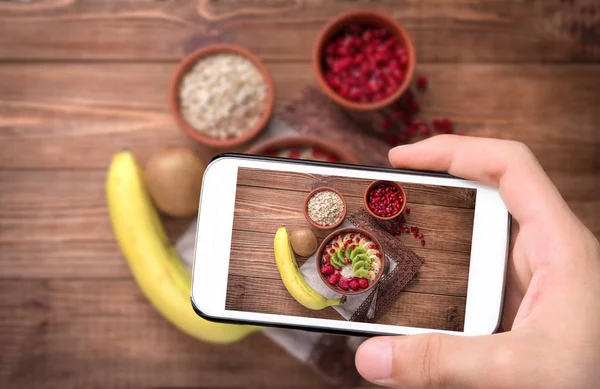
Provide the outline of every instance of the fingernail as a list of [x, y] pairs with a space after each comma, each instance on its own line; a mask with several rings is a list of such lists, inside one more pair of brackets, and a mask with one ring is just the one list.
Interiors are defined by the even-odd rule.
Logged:
[[373, 338], [363, 343], [357, 351], [356, 360], [357, 369], [362, 376], [366, 379], [373, 382], [379, 381], [379, 382], [387, 380], [392, 376], [392, 347], [389, 341], [388, 341], [383, 338]]

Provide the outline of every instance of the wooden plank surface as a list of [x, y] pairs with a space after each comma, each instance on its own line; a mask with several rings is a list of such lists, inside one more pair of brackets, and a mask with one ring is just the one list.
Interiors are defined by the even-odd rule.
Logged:
[[[156, 314], [137, 289], [114, 241], [106, 215], [104, 193], [105, 170], [113, 153], [127, 146], [144, 164], [152, 154], [168, 145], [190, 145], [207, 158], [215, 152], [197, 147], [177, 130], [166, 105], [166, 89], [175, 67], [186, 51], [207, 43], [218, 41], [243, 44], [262, 57], [273, 76], [277, 92], [276, 105], [279, 109], [293, 98], [302, 86], [313, 81], [309, 55], [318, 30], [334, 15], [354, 8], [374, 7], [394, 15], [413, 35], [418, 54], [418, 72], [429, 76], [430, 90], [419, 97], [424, 118], [448, 117], [466, 134], [522, 140], [531, 147], [573, 210], [596, 235], [600, 237], [600, 132], [596, 129], [600, 119], [600, 57], [597, 6], [590, 0], [517, 0], [432, 0], [332, 1], [324, 0], [138, 1], [0, 1], [0, 388], [150, 387], [318, 387], [325, 381], [259, 334], [230, 347], [207, 346], [184, 336]], [[443, 278], [449, 276], [425, 264], [407, 292], [427, 288], [456, 297], [464, 293], [457, 278], [444, 285]], [[190, 220], [164, 220], [173, 239], [179, 236]], [[461, 263], [460, 253], [451, 253], [453, 263]], [[452, 311], [448, 317], [461, 317]]]
[[457, 2], [445, 0], [428, 0], [426, 4], [417, 0], [351, 1], [248, 0], [191, 2], [180, 0], [166, 2], [140, 1], [133, 3], [121, 0], [108, 3], [92, 0], [69, 3], [58, 0], [44, 2], [0, 3], [0, 58], [8, 59], [129, 60], [150, 60], [179, 59], [184, 52], [199, 45], [216, 42], [227, 42], [245, 46], [267, 59], [308, 60], [317, 34], [330, 18], [348, 10], [364, 7], [374, 8], [391, 15], [402, 23], [412, 35], [421, 61], [433, 62], [566, 62], [573, 60], [599, 61], [600, 57], [600, 39], [595, 31], [596, 14], [588, 14], [587, 1], [468, 0]]
[[[238, 177], [226, 301], [226, 309], [265, 313], [344, 320], [332, 307], [317, 312], [305, 308], [295, 301], [284, 286], [276, 266], [273, 251], [273, 236], [278, 227], [284, 226], [291, 232], [294, 228], [310, 227], [303, 214], [304, 201], [314, 183], [327, 181], [327, 185], [340, 191], [346, 200], [348, 216], [364, 208], [363, 194], [372, 180], [319, 175], [315, 174], [269, 171], [247, 168], [239, 168]], [[417, 225], [425, 235], [426, 246], [421, 248], [420, 241], [410, 234], [404, 234], [396, 238], [421, 255], [427, 265], [415, 277], [409, 288], [403, 291], [377, 323], [416, 326], [449, 330], [462, 330], [465, 307], [475, 200], [475, 191], [467, 188], [451, 188], [431, 185], [405, 184], [407, 207], [411, 207], [411, 213], [406, 216], [408, 226]], [[331, 232], [313, 229], [317, 235], [319, 243]], [[459, 319], [447, 312], [459, 312]], [[313, 267], [318, 271], [317, 264], [309, 263]], [[299, 258], [299, 266], [305, 261]], [[453, 207], [453, 201], [460, 205]]]
[[[105, 64], [101, 63], [45, 63], [0, 64], [0, 140], [3, 146], [0, 163], [5, 168], [32, 168], [105, 169], [114, 151], [127, 146], [144, 162], [154, 153], [168, 145], [194, 145], [191, 141], [178, 130], [168, 111], [166, 90], [176, 63]], [[419, 94], [424, 119], [447, 117], [455, 123], [456, 127], [470, 135], [495, 137], [519, 140], [527, 143], [547, 170], [594, 173], [600, 167], [600, 133], [597, 129], [600, 112], [595, 106], [600, 88], [600, 67], [587, 64], [559, 65], [433, 64], [421, 64], [418, 71], [428, 75], [431, 87], [427, 93]], [[269, 63], [268, 66], [274, 78], [279, 108], [295, 97], [304, 85], [313, 81], [310, 63]], [[206, 150], [196, 148], [208, 157]]]

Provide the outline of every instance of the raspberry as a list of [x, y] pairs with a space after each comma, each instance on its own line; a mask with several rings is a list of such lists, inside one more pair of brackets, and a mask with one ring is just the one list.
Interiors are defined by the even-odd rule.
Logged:
[[355, 290], [357, 290], [359, 286], [359, 282], [357, 280], [353, 280], [349, 282], [349, 285], [350, 289]]
[[348, 279], [342, 278], [341, 280], [340, 278], [338, 285], [341, 289], [346, 290], [350, 289], [349, 288], [349, 283]]
[[334, 273], [334, 269], [333, 266], [329, 265], [326, 265], [321, 268], [321, 272], [325, 275], [330, 275]]
[[358, 283], [361, 288], [365, 289], [367, 288], [369, 284], [368, 280], [364, 278], [360, 278], [359, 280], [358, 278]]
[[328, 279], [329, 281], [332, 285], [336, 285], [340, 280], [340, 276], [339, 273], [335, 273], [335, 274], [330, 275]]

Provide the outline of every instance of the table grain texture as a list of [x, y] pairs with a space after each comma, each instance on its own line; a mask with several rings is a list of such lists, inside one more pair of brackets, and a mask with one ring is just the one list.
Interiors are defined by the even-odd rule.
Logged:
[[[167, 87], [175, 67], [187, 50], [213, 41], [242, 44], [263, 58], [275, 81], [277, 109], [282, 107], [307, 83], [313, 82], [309, 53], [319, 30], [333, 16], [348, 10], [364, 7], [379, 9], [401, 21], [413, 37], [418, 55], [417, 72], [428, 75], [431, 89], [420, 99], [423, 118], [448, 117], [466, 134], [524, 141], [534, 152], [570, 206], [596, 236], [600, 236], [600, 8], [595, 0], [337, 0], [146, 0], [133, 2], [124, 0], [12, 0], [0, 2], [0, 388], [77, 388], [81, 387], [210, 388], [266, 387], [303, 388], [325, 386], [324, 380], [258, 333], [227, 348], [203, 344], [177, 331], [148, 304], [134, 282], [114, 240], [107, 216], [104, 188], [105, 171], [113, 154], [127, 146], [144, 164], [152, 154], [170, 145], [192, 146], [208, 159], [215, 152], [195, 145], [178, 131], [167, 106]], [[170, 236], [175, 239], [190, 221], [165, 219]]]

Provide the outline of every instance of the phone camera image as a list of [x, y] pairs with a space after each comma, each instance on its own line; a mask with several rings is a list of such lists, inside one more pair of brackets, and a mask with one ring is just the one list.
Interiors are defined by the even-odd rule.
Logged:
[[369, 323], [460, 332], [464, 332], [477, 188], [379, 180], [321, 174], [239, 167], [237, 172], [231, 241], [224, 310], [363, 323]]

